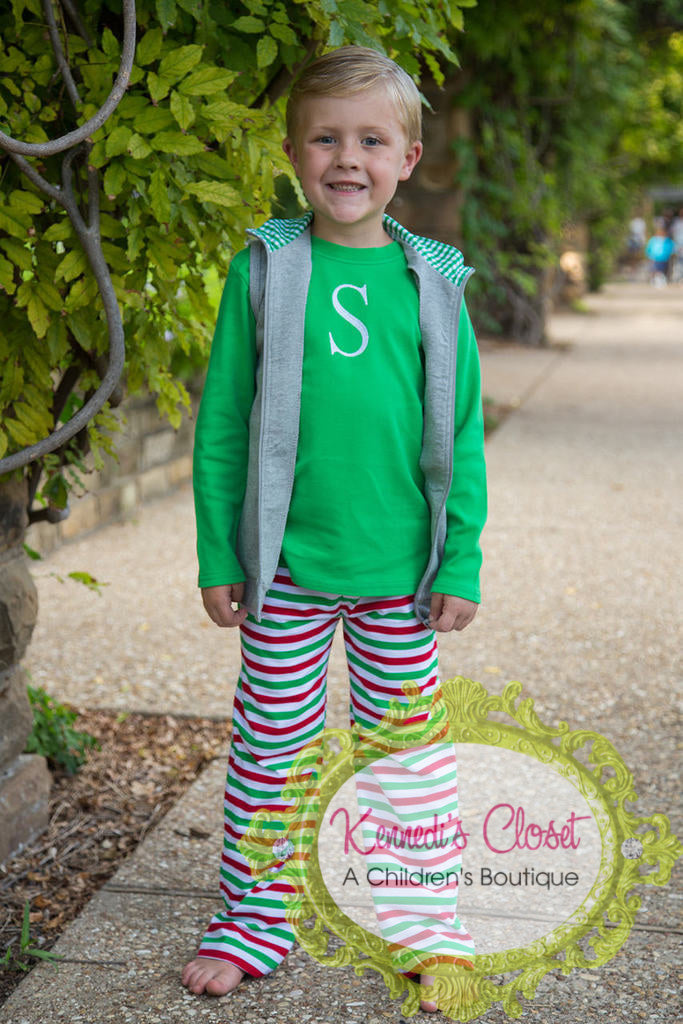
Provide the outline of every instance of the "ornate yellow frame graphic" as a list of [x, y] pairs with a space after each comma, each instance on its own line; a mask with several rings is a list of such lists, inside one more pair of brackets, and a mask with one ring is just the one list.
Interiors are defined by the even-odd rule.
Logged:
[[[416, 745], [444, 737], [443, 724], [448, 718], [448, 738], [457, 743], [472, 743], [504, 748], [528, 756], [558, 772], [580, 792], [591, 809], [601, 837], [601, 861], [591, 892], [569, 918], [542, 938], [525, 946], [474, 958], [473, 970], [451, 964], [426, 964], [436, 980], [430, 989], [396, 971], [386, 941], [349, 918], [335, 903], [325, 885], [317, 856], [318, 835], [327, 807], [337, 790], [360, 768], [385, 755], [387, 749], [381, 725], [368, 741], [350, 730], [325, 730], [321, 738], [302, 752], [291, 771], [283, 796], [294, 803], [285, 813], [257, 812], [240, 846], [257, 878], [277, 873], [278, 881], [288, 881], [294, 889], [286, 912], [301, 946], [322, 964], [334, 967], [352, 965], [358, 975], [371, 968], [381, 975], [392, 999], [409, 990], [400, 1011], [407, 1017], [417, 1013], [421, 997], [435, 1000], [443, 1014], [456, 1021], [474, 1020], [499, 1001], [508, 1017], [518, 1017], [522, 1011], [519, 995], [531, 1000], [544, 975], [557, 968], [567, 975], [575, 968], [597, 967], [612, 959], [628, 938], [642, 900], [635, 892], [637, 885], [665, 885], [683, 849], [662, 813], [640, 818], [625, 806], [637, 800], [632, 776], [618, 752], [606, 738], [589, 730], [571, 731], [565, 721], [549, 727], [541, 722], [529, 697], [516, 703], [522, 690], [521, 682], [509, 682], [501, 695], [490, 695], [481, 683], [459, 677], [443, 683], [443, 704], [427, 725], [410, 734], [410, 743]], [[392, 705], [392, 736], [396, 737], [395, 725], [415, 710], [419, 695], [408, 686], [409, 705]], [[329, 949], [333, 934], [342, 940], [343, 946]]]

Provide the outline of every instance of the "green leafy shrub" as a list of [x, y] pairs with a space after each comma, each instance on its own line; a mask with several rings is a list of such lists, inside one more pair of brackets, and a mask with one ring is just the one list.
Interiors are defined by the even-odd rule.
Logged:
[[74, 730], [73, 725], [78, 716], [76, 712], [55, 701], [41, 688], [28, 687], [28, 694], [34, 718], [32, 731], [26, 742], [25, 752], [38, 754], [46, 757], [51, 767], [61, 767], [70, 775], [74, 775], [86, 760], [88, 750], [94, 747], [99, 748], [99, 744], [95, 737], [87, 733]]

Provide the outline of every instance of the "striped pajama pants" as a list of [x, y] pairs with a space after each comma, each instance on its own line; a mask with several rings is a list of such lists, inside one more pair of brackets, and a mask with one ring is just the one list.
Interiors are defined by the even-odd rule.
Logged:
[[224, 834], [219, 884], [225, 908], [211, 919], [197, 955], [226, 960], [250, 975], [261, 976], [275, 969], [293, 945], [294, 935], [285, 915], [284, 895], [293, 889], [275, 877], [255, 882], [237, 845], [257, 810], [278, 811], [287, 805], [281, 793], [294, 759], [305, 745], [319, 736], [325, 726], [326, 676], [333, 635], [341, 617], [350, 679], [350, 718], [363, 732], [375, 729], [389, 709], [390, 700], [408, 703], [401, 686], [408, 680], [416, 682], [422, 697], [428, 697], [438, 688], [436, 635], [415, 617], [412, 596], [397, 597], [355, 598], [311, 591], [295, 586], [287, 570], [280, 567], [266, 598], [260, 623], [250, 615], [241, 628], [242, 664], [234, 702], [232, 738], [224, 800]]

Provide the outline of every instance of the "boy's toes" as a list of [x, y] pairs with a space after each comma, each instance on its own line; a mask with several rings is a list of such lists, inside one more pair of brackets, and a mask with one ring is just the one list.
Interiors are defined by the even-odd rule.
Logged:
[[197, 957], [184, 968], [181, 976], [182, 984], [195, 994], [205, 993], [216, 996], [223, 996], [235, 989], [240, 983], [244, 975], [242, 971], [230, 962], [217, 960], [212, 958]]

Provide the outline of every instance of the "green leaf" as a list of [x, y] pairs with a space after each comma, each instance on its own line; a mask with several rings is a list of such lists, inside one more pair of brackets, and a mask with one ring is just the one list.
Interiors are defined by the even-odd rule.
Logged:
[[31, 218], [26, 213], [22, 212], [15, 207], [3, 206], [0, 209], [0, 230], [4, 230], [13, 237], [24, 239], [27, 237], [28, 231], [31, 225]]
[[147, 77], [148, 86], [151, 99], [156, 104], [167, 96], [174, 82], [174, 78], [170, 76], [162, 76], [150, 71]]
[[60, 961], [64, 959], [64, 956], [52, 952], [48, 950], [43, 950], [37, 947], [31, 947], [25, 951], [28, 955], [37, 959], [44, 960], [54, 964], [55, 968], [57, 969], [56, 961]]
[[14, 278], [14, 264], [0, 256], [0, 287], [4, 288], [8, 294], [13, 294], [16, 289]]
[[185, 191], [196, 196], [203, 202], [209, 202], [228, 207], [238, 206], [242, 203], [242, 199], [238, 191], [231, 186], [225, 183], [212, 181], [199, 181], [185, 186]]
[[5, 424], [7, 432], [16, 443], [22, 447], [29, 446], [42, 438], [38, 435], [24, 424], [15, 419], [8, 419]]
[[145, 33], [136, 46], [135, 59], [135, 63], [141, 66], [145, 66], [158, 58], [161, 52], [163, 40], [163, 31], [159, 28], [153, 28]]
[[128, 234], [127, 257], [131, 262], [135, 260], [143, 249], [145, 241], [143, 229], [139, 228], [133, 228]]
[[44, 497], [49, 499], [50, 503], [54, 505], [58, 508], [65, 508], [68, 501], [68, 490], [63, 476], [60, 474], [54, 476], [43, 486], [42, 491]]
[[39, 410], [34, 408], [25, 402], [15, 402], [14, 407], [17, 418], [28, 430], [32, 431], [36, 439], [47, 436], [52, 426], [52, 418], [48, 410], [44, 407]]
[[12, 79], [11, 77], [5, 77], [0, 80], [0, 84], [13, 95], [16, 97], [21, 97], [21, 91]]
[[277, 44], [272, 36], [266, 35], [258, 39], [257, 48], [257, 65], [259, 69], [267, 67], [276, 59], [278, 52]]
[[258, 34], [265, 31], [265, 23], [260, 19], [249, 15], [240, 17], [232, 24], [231, 29], [237, 32], [252, 33]]
[[84, 571], [73, 571], [68, 573], [68, 578], [80, 583], [97, 593], [101, 596], [101, 588], [109, 583], [99, 581], [89, 573]]
[[31, 192], [23, 190], [13, 190], [9, 196], [9, 201], [11, 206], [32, 215], [37, 215], [43, 210], [44, 202], [40, 197]]
[[202, 112], [219, 139], [225, 139], [233, 132], [240, 119], [245, 113], [245, 108], [221, 96], [204, 105]]
[[189, 96], [202, 96], [223, 91], [236, 79], [236, 73], [226, 69], [215, 67], [203, 67], [189, 74], [178, 86], [178, 91]]
[[203, 47], [195, 44], [180, 47], [172, 51], [163, 58], [159, 66], [159, 74], [164, 77], [170, 77], [174, 82], [183, 77], [201, 60]]
[[185, 131], [189, 128], [195, 119], [195, 111], [193, 106], [189, 99], [176, 91], [171, 94], [170, 107], [172, 112], [181, 129]]
[[175, 0], [156, 0], [156, 9], [157, 15], [165, 33], [175, 23], [176, 15], [176, 4]]
[[104, 139], [100, 139], [95, 144], [89, 154], [89, 164], [96, 168], [101, 168], [105, 164], [107, 159], [106, 154], [106, 143]]
[[327, 41], [329, 46], [335, 48], [341, 46], [344, 40], [344, 27], [339, 21], [333, 20], [330, 25], [330, 27]]
[[171, 212], [171, 207], [168, 195], [165, 176], [163, 170], [158, 166], [151, 176], [149, 190], [150, 205], [153, 213], [157, 221], [161, 223], [166, 223], [170, 220]]
[[166, 131], [156, 135], [150, 140], [153, 148], [159, 151], [181, 156], [193, 155], [204, 151], [204, 145], [196, 136], [190, 135], [185, 135], [180, 132]]
[[0, 244], [14, 264], [15, 264], [23, 270], [30, 270], [32, 266], [32, 258], [30, 250], [23, 244], [12, 239], [7, 238], [0, 240]]
[[135, 159], [143, 159], [149, 155], [152, 151], [151, 147], [148, 144], [139, 134], [132, 134], [128, 143], [128, 154]]
[[126, 126], [118, 125], [106, 139], [106, 156], [110, 158], [127, 151], [128, 144], [132, 134], [131, 130]]
[[[50, 374], [51, 368], [46, 357], [47, 353], [45, 349], [44, 343], [29, 343], [22, 345], [22, 357], [33, 378], [39, 383], [51, 385]], [[33, 384], [24, 384], [26, 400], [30, 401], [37, 396], [32, 393], [35, 389]]]
[[49, 360], [51, 365], [58, 365], [68, 350], [68, 344], [66, 334], [66, 326], [62, 317], [52, 319], [52, 321], [45, 338], [46, 348], [46, 355]]
[[165, 129], [173, 124], [173, 117], [168, 109], [150, 105], [145, 108], [145, 110], [134, 119], [134, 128], [137, 133], [148, 134], [152, 134]]
[[105, 27], [101, 39], [101, 45], [102, 49], [107, 56], [112, 59], [118, 58], [120, 49], [118, 41], [112, 32], [108, 27]]
[[230, 166], [227, 162], [224, 157], [214, 152], [206, 152], [198, 156], [193, 162], [196, 167], [213, 179], [226, 180], [234, 180]]
[[61, 220], [51, 225], [47, 229], [42, 236], [43, 240], [50, 242], [60, 241], [64, 241], [70, 238], [73, 232], [70, 221], [66, 217]]
[[35, 280], [35, 292], [43, 303], [50, 309], [57, 311], [61, 311], [63, 304], [62, 296], [52, 283], [40, 277]]
[[298, 43], [298, 39], [294, 31], [287, 25], [274, 21], [269, 24], [269, 31], [272, 36], [288, 45], [295, 45]]
[[33, 293], [29, 299], [27, 306], [27, 314], [33, 330], [38, 338], [44, 337], [47, 331], [50, 321], [50, 316], [45, 306], [37, 294]]
[[464, 18], [463, 14], [461, 10], [456, 9], [452, 11], [451, 20], [451, 24], [456, 30], [461, 31], [464, 29]]
[[170, 246], [168, 242], [158, 237], [154, 238], [150, 237], [147, 242], [146, 250], [146, 254], [149, 259], [157, 268], [158, 273], [167, 280], [177, 282], [178, 267], [177, 260], [178, 254], [174, 248]]
[[[97, 286], [93, 279], [82, 277], [76, 279], [69, 292], [65, 300], [65, 307], [70, 313], [86, 305], [90, 302], [92, 296], [97, 290]], [[69, 321], [70, 325], [74, 328], [74, 324]], [[88, 343], [89, 339], [86, 337], [84, 340]]]
[[116, 244], [103, 240], [102, 245], [103, 254], [111, 269], [115, 269], [123, 271], [128, 270], [128, 263], [125, 256], [125, 252], [123, 248]]
[[21, 391], [24, 381], [24, 376], [23, 367], [20, 366], [15, 359], [10, 359], [4, 363], [2, 376], [0, 376], [0, 405], [7, 404], [17, 398]]
[[188, 13], [190, 14], [199, 22], [202, 18], [203, 0], [177, 0], [179, 6]]
[[76, 249], [67, 253], [61, 261], [56, 269], [54, 277], [55, 281], [63, 278], [66, 283], [79, 276], [87, 269], [87, 260], [81, 249]]
[[0, 71], [6, 72], [11, 74], [19, 68], [25, 59], [23, 54], [15, 47], [10, 47], [0, 55]]
[[126, 181], [126, 173], [125, 169], [121, 163], [113, 163], [108, 166], [104, 176], [103, 186], [105, 193], [109, 196], [117, 196], [123, 188]]

